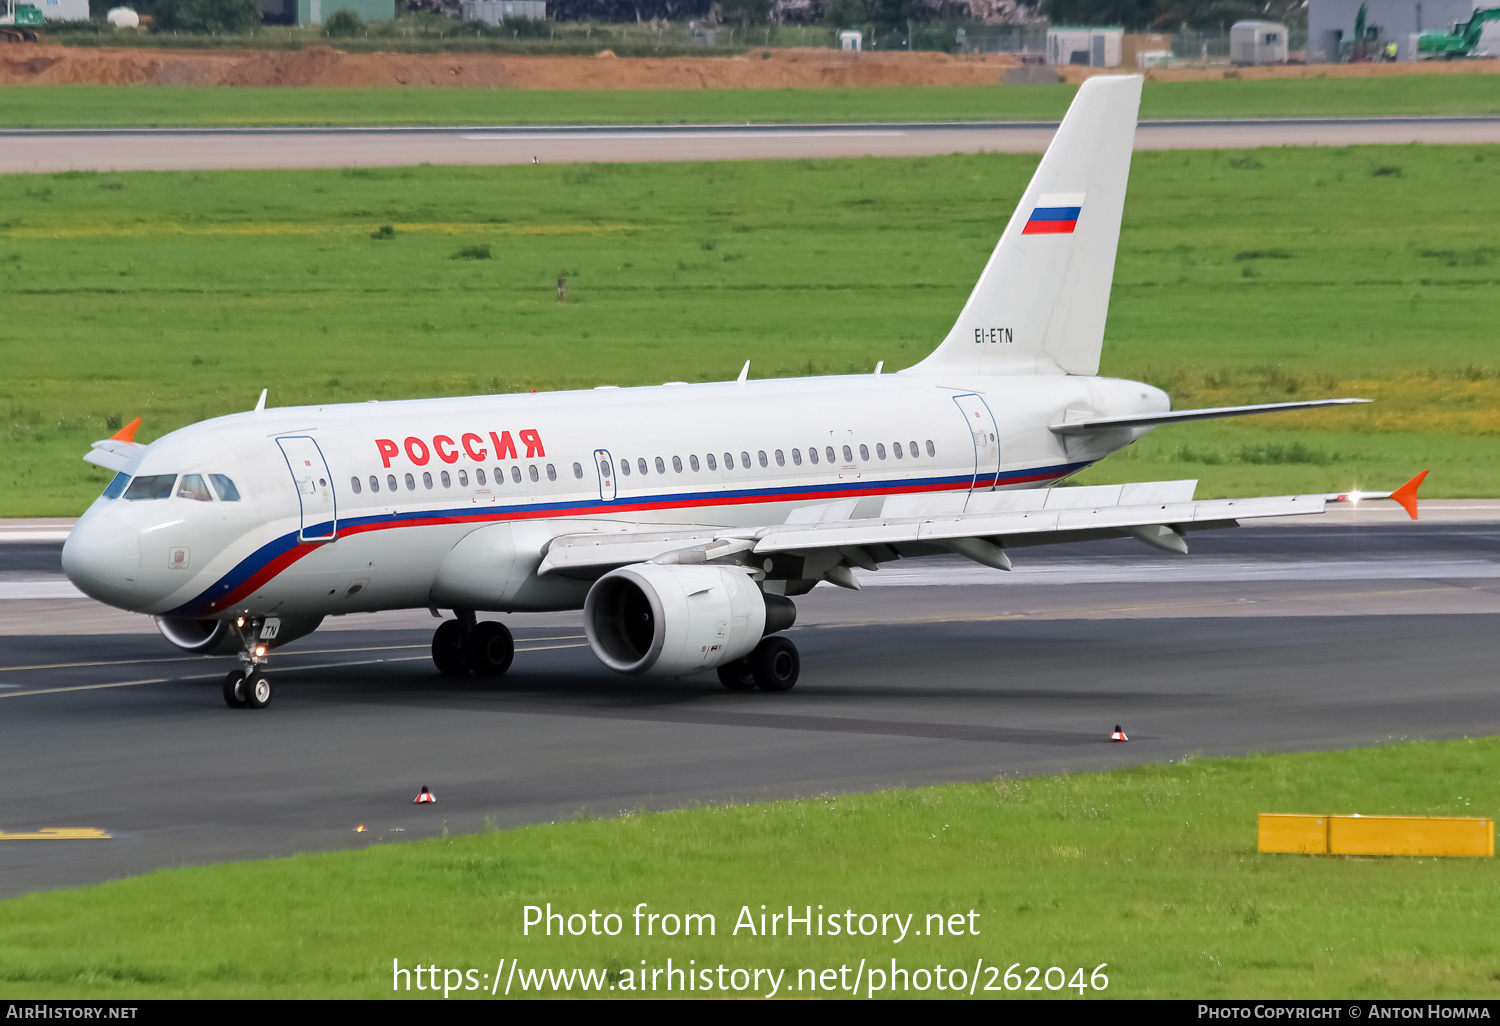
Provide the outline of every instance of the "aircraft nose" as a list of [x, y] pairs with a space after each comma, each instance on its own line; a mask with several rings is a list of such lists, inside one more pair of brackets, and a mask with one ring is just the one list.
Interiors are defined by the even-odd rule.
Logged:
[[62, 550], [62, 563], [65, 574], [74, 585], [90, 597], [115, 606], [129, 609], [139, 598], [137, 586], [141, 560], [139, 535], [136, 530], [109, 516], [85, 517], [69, 535]]

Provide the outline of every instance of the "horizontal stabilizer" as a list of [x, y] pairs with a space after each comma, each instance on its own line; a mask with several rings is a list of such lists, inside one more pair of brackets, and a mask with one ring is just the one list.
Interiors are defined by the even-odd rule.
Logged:
[[1371, 400], [1360, 398], [1336, 398], [1330, 399], [1211, 408], [1098, 418], [1063, 422], [1048, 426], [1056, 434], [1069, 435], [1123, 428], [1146, 427], [1232, 417], [1369, 403]]

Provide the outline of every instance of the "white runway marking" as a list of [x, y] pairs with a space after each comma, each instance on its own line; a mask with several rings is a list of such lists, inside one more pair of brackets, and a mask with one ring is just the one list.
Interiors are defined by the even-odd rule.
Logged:
[[731, 139], [746, 141], [769, 139], [900, 137], [910, 133], [893, 130], [810, 130], [766, 131], [711, 130], [705, 131], [621, 132], [597, 132], [497, 133], [465, 134], [461, 138], [471, 141], [518, 141], [575, 140], [604, 141], [668, 139], [674, 140]]

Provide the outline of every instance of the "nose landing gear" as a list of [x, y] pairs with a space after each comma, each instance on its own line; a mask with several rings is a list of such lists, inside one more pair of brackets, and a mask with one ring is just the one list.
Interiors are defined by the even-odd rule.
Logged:
[[446, 621], [435, 630], [432, 645], [432, 658], [437, 669], [445, 675], [460, 676], [472, 673], [479, 676], [501, 676], [510, 668], [514, 654], [514, 642], [510, 631], [501, 623], [494, 621], [476, 621], [473, 611], [456, 611], [457, 619]]
[[223, 684], [223, 698], [230, 708], [262, 709], [269, 705], [272, 697], [271, 683], [261, 668], [268, 663], [269, 642], [275, 637], [279, 621], [256, 617], [241, 617], [232, 624], [241, 641], [240, 659], [245, 669], [234, 671], [227, 675]]

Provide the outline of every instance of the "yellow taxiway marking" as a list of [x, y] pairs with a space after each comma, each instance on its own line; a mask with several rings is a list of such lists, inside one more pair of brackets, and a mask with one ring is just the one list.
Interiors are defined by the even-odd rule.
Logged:
[[[195, 656], [147, 658], [14, 666], [0, 666], [0, 672], [78, 668], [184, 662], [199, 662], [207, 656]], [[373, 651], [389, 651], [426, 649], [431, 646], [425, 644], [411, 645], [389, 645], [311, 650], [301, 650], [285, 654], [289, 657], [294, 656], [320, 654], [338, 654]], [[538, 641], [580, 640], [584, 635], [563, 636], [520, 639], [522, 644]]]
[[[167, 683], [189, 682], [220, 679], [220, 675], [216, 673], [189, 677], [155, 678], [119, 682], [46, 688], [0, 693], [0, 700], [30, 696]], [[421, 661], [429, 658], [426, 654], [418, 656], [410, 656], [381, 660], [365, 660], [291, 667], [287, 670], [313, 670], [375, 665], [383, 662], [388, 663], [410, 661]], [[577, 643], [518, 647], [514, 650], [518, 653], [587, 647], [586, 643]], [[424, 648], [427, 646], [402, 646]]]
[[80, 839], [109, 839], [112, 835], [105, 831], [95, 828], [80, 827], [82, 828], [44, 828], [31, 832], [9, 832], [0, 830], [0, 841], [11, 840], [57, 840]]

